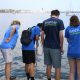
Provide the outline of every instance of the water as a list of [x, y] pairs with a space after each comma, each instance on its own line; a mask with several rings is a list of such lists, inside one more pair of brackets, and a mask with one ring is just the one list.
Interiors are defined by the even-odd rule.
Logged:
[[[22, 30], [37, 24], [37, 23], [41, 22], [46, 19], [50, 17], [50, 14], [48, 13], [19, 13], [15, 14], [9, 13], [0, 13], [0, 43], [2, 39], [5, 32], [5, 31], [12, 21], [16, 19], [20, 21], [21, 22], [21, 26], [19, 31], [19, 35], [20, 35], [21, 35], [21, 32]], [[21, 47], [20, 40], [20, 36], [19, 36], [18, 40], [16, 47], [13, 52], [14, 59], [13, 60], [12, 71], [12, 75], [14, 75], [18, 77], [17, 80], [26, 80], [25, 76], [24, 65], [22, 62], [22, 56]], [[36, 63], [36, 67], [37, 65], [36, 70], [36, 80], [46, 80], [46, 77], [45, 72], [46, 72], [44, 63], [43, 62], [43, 55], [41, 56], [37, 56]], [[68, 61], [66, 56], [67, 48], [67, 43], [65, 39], [64, 44], [64, 55], [62, 55], [62, 69], [61, 73], [62, 71], [61, 78], [64, 80], [66, 80], [68, 78], [69, 68]], [[4, 60], [2, 55], [0, 51], [0, 80], [4, 80], [4, 73], [5, 75], [4, 70]], [[69, 20], [70, 16], [66, 16], [66, 15], [65, 13], [61, 13], [60, 17], [63, 21], [66, 28], [69, 24]], [[54, 79], [54, 68], [52, 71], [52, 76]], [[77, 15], [80, 16], [79, 12]]]

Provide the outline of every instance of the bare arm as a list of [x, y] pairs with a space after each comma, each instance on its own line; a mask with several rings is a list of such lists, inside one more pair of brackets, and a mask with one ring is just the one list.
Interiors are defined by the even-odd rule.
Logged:
[[35, 39], [36, 39], [37, 42], [39, 40], [39, 36], [37, 34]]
[[39, 35], [36, 35], [35, 40], [36, 46], [36, 50], [38, 48], [39, 44], [38, 39], [39, 41]]
[[63, 52], [63, 43], [64, 39], [63, 35], [63, 31], [62, 29], [59, 33], [59, 37], [60, 41], [61, 52]]
[[12, 28], [10, 35], [10, 37], [6, 39], [6, 42], [9, 42], [14, 34], [16, 30], [16, 28]]
[[44, 43], [44, 31], [42, 31], [41, 34], [41, 40], [43, 46]]

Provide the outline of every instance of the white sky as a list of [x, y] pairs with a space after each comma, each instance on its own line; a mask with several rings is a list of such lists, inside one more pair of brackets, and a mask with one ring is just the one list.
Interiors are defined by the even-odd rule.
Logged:
[[71, 10], [74, 11], [80, 11], [80, 0], [0, 0], [0, 9], [22, 9], [26, 10], [24, 9], [33, 10], [41, 10], [43, 8], [45, 10], [59, 9], [61, 11]]

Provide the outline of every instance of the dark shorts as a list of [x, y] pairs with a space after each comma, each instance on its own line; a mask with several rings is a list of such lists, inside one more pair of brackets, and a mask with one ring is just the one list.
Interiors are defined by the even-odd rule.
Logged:
[[52, 66], [52, 64], [54, 68], [61, 68], [61, 54], [60, 49], [54, 49], [48, 48], [44, 48], [44, 63], [45, 65], [49, 65]]
[[22, 50], [22, 55], [23, 63], [30, 64], [31, 63], [35, 63], [35, 51], [33, 50]]
[[80, 58], [68, 57], [68, 59], [71, 59], [80, 60]]

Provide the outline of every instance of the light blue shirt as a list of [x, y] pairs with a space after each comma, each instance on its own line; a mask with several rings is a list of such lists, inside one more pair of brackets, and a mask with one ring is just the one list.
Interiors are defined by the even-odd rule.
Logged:
[[[5, 48], [3, 49], [12, 48], [13, 49], [16, 45], [17, 40], [18, 36], [18, 33], [19, 25], [12, 25], [14, 26], [10, 26], [5, 33], [4, 37], [0, 45], [0, 48]], [[10, 34], [12, 30], [14, 27], [15, 26], [16, 31], [9, 42], [5, 42], [6, 39], [10, 37]]]

